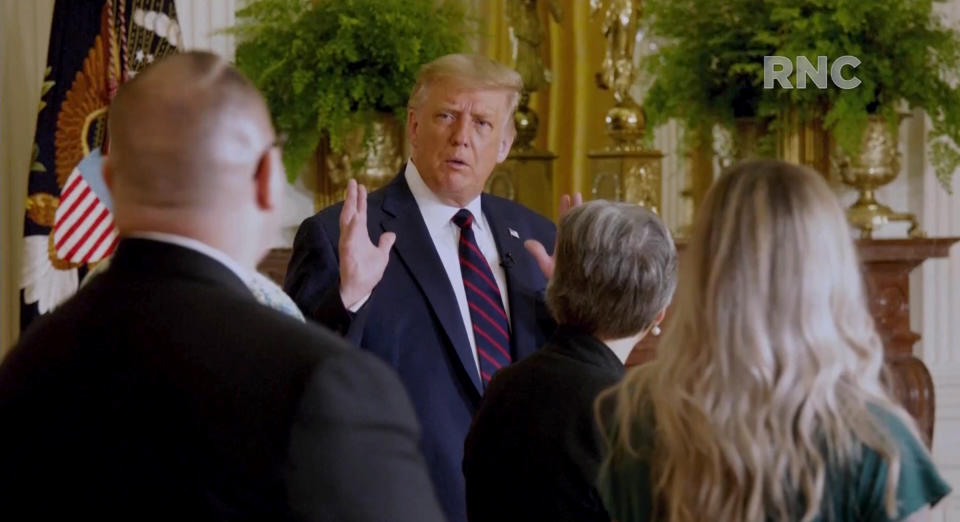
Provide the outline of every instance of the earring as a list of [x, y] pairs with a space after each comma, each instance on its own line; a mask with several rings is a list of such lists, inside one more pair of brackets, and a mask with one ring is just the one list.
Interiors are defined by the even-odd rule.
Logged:
[[655, 336], [659, 336], [661, 333], [661, 329], [658, 324], [652, 327], [651, 333]]

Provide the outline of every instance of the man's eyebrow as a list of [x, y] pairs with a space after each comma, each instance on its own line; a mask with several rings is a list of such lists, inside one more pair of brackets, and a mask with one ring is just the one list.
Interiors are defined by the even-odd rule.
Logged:
[[458, 109], [456, 105], [451, 103], [441, 102], [438, 107], [438, 110], [449, 112], [463, 112]]

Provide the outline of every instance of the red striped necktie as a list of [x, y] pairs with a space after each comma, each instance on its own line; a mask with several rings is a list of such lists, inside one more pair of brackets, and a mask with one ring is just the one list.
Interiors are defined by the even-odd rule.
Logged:
[[474, 217], [469, 210], [460, 209], [451, 220], [461, 229], [458, 249], [461, 272], [472, 323], [482, 381], [485, 388], [496, 371], [511, 363], [509, 325], [500, 292], [492, 272], [477, 244], [472, 227]]

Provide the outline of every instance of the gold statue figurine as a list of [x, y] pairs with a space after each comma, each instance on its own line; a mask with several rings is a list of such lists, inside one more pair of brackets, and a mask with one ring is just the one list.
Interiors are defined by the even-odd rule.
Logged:
[[659, 214], [662, 200], [662, 152], [644, 148], [642, 138], [645, 132], [645, 122], [642, 110], [630, 93], [635, 77], [635, 50], [644, 0], [590, 0], [589, 5], [591, 18], [602, 12], [601, 28], [605, 39], [605, 53], [597, 79], [599, 87], [613, 91], [615, 103], [605, 116], [605, 126], [613, 143], [600, 150], [589, 152], [588, 156], [592, 161], [592, 193], [594, 197], [636, 203]]
[[[538, 129], [538, 118], [534, 110], [529, 107], [530, 94], [550, 84], [550, 73], [546, 68], [541, 57], [540, 48], [545, 38], [537, 7], [537, 0], [508, 0], [506, 15], [511, 32], [513, 65], [520, 74], [524, 85], [524, 90], [514, 117], [517, 136], [514, 146], [516, 150], [530, 149]], [[548, 0], [548, 8], [554, 20], [559, 23], [563, 15], [562, 8], [558, 0]]]
[[[528, 93], [535, 92], [550, 83], [549, 71], [545, 67], [539, 51], [544, 39], [544, 31], [541, 25], [537, 7], [537, 0], [509, 0], [507, 4], [507, 17], [515, 44], [512, 57], [516, 69], [521, 75], [524, 85], [524, 90]], [[563, 15], [562, 7], [558, 0], [548, 0], [548, 8], [554, 20], [559, 23], [562, 19]]]
[[605, 56], [602, 64], [601, 87], [613, 89], [615, 100], [619, 106], [628, 100], [628, 92], [633, 83], [634, 69], [634, 53], [640, 18], [642, 11], [642, 0], [590, 0], [590, 11], [592, 17], [604, 7], [602, 29], [606, 42]]

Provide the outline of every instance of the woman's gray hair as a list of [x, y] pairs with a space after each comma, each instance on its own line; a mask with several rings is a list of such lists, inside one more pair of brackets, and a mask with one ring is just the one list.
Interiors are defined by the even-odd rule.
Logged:
[[636, 334], [652, 326], [657, 315], [671, 301], [676, 285], [676, 249], [670, 233], [661, 220], [652, 212], [635, 204], [597, 200], [575, 207], [559, 222], [555, 269], [546, 291], [547, 305], [559, 324], [576, 326], [602, 339], [620, 338]]

